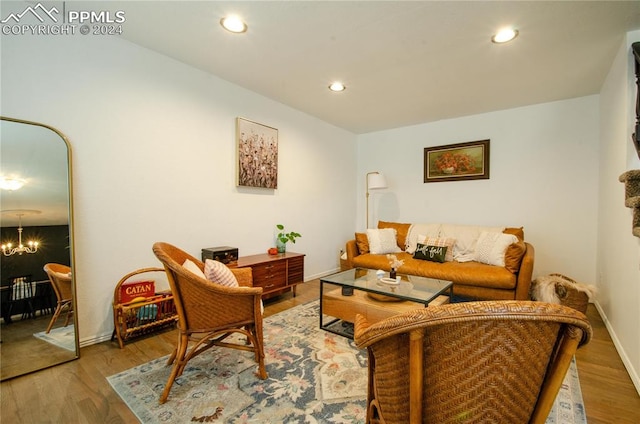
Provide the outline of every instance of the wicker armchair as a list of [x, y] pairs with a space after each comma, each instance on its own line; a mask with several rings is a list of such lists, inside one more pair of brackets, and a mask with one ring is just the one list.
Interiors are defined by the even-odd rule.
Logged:
[[[178, 315], [178, 340], [176, 348], [170, 357], [167, 365], [174, 365], [160, 399], [161, 404], [165, 402], [175, 379], [181, 375], [188, 361], [212, 347], [219, 346], [254, 352], [258, 368], [258, 375], [262, 380], [267, 378], [264, 360], [263, 335], [261, 304], [262, 288], [252, 286], [252, 276], [251, 269], [231, 269], [238, 281], [241, 287], [227, 287], [209, 281], [196, 275], [182, 266], [187, 258], [203, 270], [205, 264], [170, 244], [158, 242], [153, 245], [153, 252], [164, 265]], [[246, 344], [225, 342], [226, 337], [238, 332], [246, 337]], [[189, 342], [194, 342], [193, 346], [189, 349]]]
[[419, 309], [389, 318], [371, 325], [359, 314], [356, 319], [354, 340], [359, 347], [368, 347], [369, 369], [367, 422], [400, 423], [496, 422], [503, 423], [544, 423], [552, 407], [576, 349], [590, 340], [591, 328], [584, 314], [565, 306], [531, 301], [489, 301], [452, 304]]
[[53, 263], [48, 263], [44, 265], [44, 269], [47, 274], [55, 293], [57, 300], [56, 308], [47, 328], [45, 333], [49, 333], [62, 312], [66, 307], [67, 311], [64, 327], [66, 327], [74, 313], [73, 304], [73, 293], [71, 272], [71, 268], [65, 265]]

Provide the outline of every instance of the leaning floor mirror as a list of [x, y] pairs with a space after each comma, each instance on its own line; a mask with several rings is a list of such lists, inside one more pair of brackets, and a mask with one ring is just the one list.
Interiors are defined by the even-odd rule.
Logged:
[[0, 117], [0, 237], [2, 244], [0, 281], [0, 380], [6, 380], [79, 358], [79, 347], [75, 303], [75, 287], [71, 171], [71, 152], [68, 140], [59, 130], [40, 123], [4, 117]]

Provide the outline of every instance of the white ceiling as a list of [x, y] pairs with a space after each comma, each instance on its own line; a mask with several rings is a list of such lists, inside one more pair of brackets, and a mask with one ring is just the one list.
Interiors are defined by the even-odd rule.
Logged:
[[[108, 2], [108, 10], [125, 10], [127, 20], [123, 25], [123, 38], [188, 64], [357, 134], [598, 93], [626, 31], [640, 29], [640, 1], [495, 1], [194, 1], [139, 1], [135, 2]], [[231, 34], [221, 28], [218, 21], [230, 12], [243, 16], [249, 27], [245, 34]], [[521, 32], [517, 39], [505, 45], [492, 44], [490, 38], [495, 30], [512, 25]], [[344, 81], [348, 88], [343, 93], [332, 93], [326, 88], [335, 78]]]

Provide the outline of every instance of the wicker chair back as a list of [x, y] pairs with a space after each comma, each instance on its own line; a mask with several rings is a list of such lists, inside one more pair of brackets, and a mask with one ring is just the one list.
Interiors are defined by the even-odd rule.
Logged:
[[425, 308], [392, 317], [371, 325], [361, 315], [356, 318], [355, 339], [357, 346], [368, 348], [369, 370], [367, 422], [398, 423], [412, 423], [479, 422], [544, 423], [552, 406], [577, 347], [588, 342], [591, 336], [591, 326], [584, 315], [566, 306], [527, 301], [486, 301], [454, 304]]

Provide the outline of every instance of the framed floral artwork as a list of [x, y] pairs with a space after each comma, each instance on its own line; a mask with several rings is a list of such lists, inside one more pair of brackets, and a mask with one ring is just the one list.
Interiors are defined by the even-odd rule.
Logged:
[[470, 180], [481, 179], [489, 179], [489, 165], [490, 139], [470, 142], [460, 143], [434, 147], [429, 147], [424, 149], [424, 183], [432, 182]]
[[238, 117], [236, 121], [236, 128], [238, 160], [237, 186], [277, 189], [278, 180], [278, 129]]

